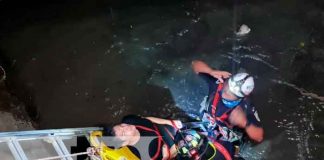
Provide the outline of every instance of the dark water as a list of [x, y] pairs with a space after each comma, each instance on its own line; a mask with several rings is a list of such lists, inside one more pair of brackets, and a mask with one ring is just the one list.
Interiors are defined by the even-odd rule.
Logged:
[[[193, 59], [202, 59], [214, 67], [231, 71], [233, 32], [233, 3], [228, 1], [166, 1], [160, 2], [146, 1], [140, 2], [128, 1], [126, 6], [121, 2], [99, 1], [95, 2], [89, 1], [52, 2], [35, 4], [31, 2], [15, 3], [4, 0], [0, 2], [1, 11], [0, 48], [3, 63], [8, 71], [8, 84], [13, 92], [24, 101], [30, 114], [38, 123], [40, 128], [56, 128], [93, 126], [104, 123], [118, 122], [123, 115], [130, 114], [152, 115], [162, 117], [176, 117], [185, 112], [196, 112], [207, 88], [204, 83], [191, 71], [190, 64]], [[264, 126], [266, 135], [264, 142], [258, 145], [247, 145], [243, 156], [249, 159], [323, 159], [324, 151], [324, 128], [323, 117], [324, 103], [318, 96], [324, 95], [323, 85], [324, 75], [324, 50], [322, 46], [324, 19], [323, 1], [294, 1], [279, 1], [264, 2], [251, 1], [238, 3], [237, 25], [246, 24], [251, 28], [251, 33], [239, 41], [241, 60], [240, 67], [256, 76], [256, 90], [252, 98]], [[302, 88], [307, 90], [301, 93]]]

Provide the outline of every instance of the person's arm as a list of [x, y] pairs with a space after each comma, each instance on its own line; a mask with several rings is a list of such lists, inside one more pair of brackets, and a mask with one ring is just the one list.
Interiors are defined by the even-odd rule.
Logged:
[[159, 124], [165, 125], [169, 125], [175, 127], [177, 129], [183, 128], [182, 127], [182, 122], [179, 120], [171, 120], [165, 119], [154, 117], [144, 117], [154, 123]]
[[199, 60], [196, 60], [192, 61], [192, 66], [193, 70], [196, 74], [201, 73], [208, 73], [208, 74], [212, 72], [213, 70], [212, 68], [208, 66], [205, 62]]
[[173, 145], [169, 150], [169, 152], [167, 146], [164, 144], [162, 148], [162, 153], [163, 157], [162, 160], [168, 160], [172, 159], [176, 157], [177, 153], [176, 145]]
[[241, 107], [236, 107], [231, 113], [229, 117], [229, 121], [231, 124], [240, 128], [244, 128], [249, 137], [253, 140], [257, 142], [261, 142], [263, 139], [263, 135], [264, 133], [263, 128], [257, 126], [253, 124], [249, 123], [246, 115], [242, 109]]
[[216, 78], [222, 83], [224, 82], [223, 78], [229, 78], [231, 74], [231, 73], [224, 71], [215, 70], [213, 69], [208, 65], [204, 62], [199, 60], [194, 60], [193, 62], [192, 60], [192, 65], [193, 71], [197, 74], [202, 73], [206, 73]]
[[263, 141], [264, 132], [263, 128], [256, 126], [252, 124], [251, 124], [247, 126], [246, 125], [245, 130], [246, 132], [251, 139], [259, 143]]

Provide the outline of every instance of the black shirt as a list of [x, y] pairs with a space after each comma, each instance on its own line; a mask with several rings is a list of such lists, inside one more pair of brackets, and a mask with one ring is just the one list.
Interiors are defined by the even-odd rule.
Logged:
[[[173, 126], [156, 124], [145, 118], [138, 116], [132, 115], [128, 115], [130, 116], [127, 116], [122, 119], [122, 123], [128, 124], [135, 125], [139, 132], [141, 137], [139, 141], [132, 147], [130, 147], [130, 148], [134, 154], [135, 154], [142, 159], [149, 159], [153, 158], [157, 151], [159, 155], [157, 159], [162, 159], [162, 148], [163, 144], [166, 144], [170, 149], [174, 144], [173, 137], [177, 131], [172, 127]], [[158, 148], [158, 135], [159, 133], [162, 137], [163, 142], [162, 140], [161, 148]], [[143, 127], [151, 130], [155, 130], [156, 132], [143, 129]], [[171, 134], [172, 136], [169, 135]]]

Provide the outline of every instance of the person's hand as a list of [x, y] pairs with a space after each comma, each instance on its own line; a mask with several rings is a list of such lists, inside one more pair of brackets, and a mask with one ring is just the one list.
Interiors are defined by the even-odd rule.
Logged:
[[246, 132], [250, 138], [251, 139], [259, 143], [263, 141], [264, 132], [263, 128], [258, 127], [253, 125], [253, 124], [250, 125], [245, 128], [245, 130]]
[[183, 125], [181, 121], [179, 120], [170, 120], [172, 126], [177, 130], [181, 129], [182, 127], [183, 129]]
[[98, 154], [99, 156], [100, 152], [100, 149], [98, 148], [93, 147], [89, 147], [87, 148], [88, 156], [94, 156]]
[[172, 155], [169, 155], [168, 148], [165, 143], [162, 147], [162, 160], [166, 160], [170, 159], [170, 156]]
[[222, 78], [229, 78], [231, 75], [232, 74], [226, 71], [212, 70], [213, 71], [209, 72], [210, 75], [216, 78], [222, 83], [224, 83], [224, 79]]

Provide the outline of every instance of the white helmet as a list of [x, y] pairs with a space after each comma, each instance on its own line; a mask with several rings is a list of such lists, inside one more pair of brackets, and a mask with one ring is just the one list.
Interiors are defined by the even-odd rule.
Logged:
[[254, 82], [253, 77], [246, 73], [238, 73], [234, 75], [228, 80], [229, 89], [233, 94], [241, 98], [242, 98], [248, 95], [253, 91], [254, 87]]

